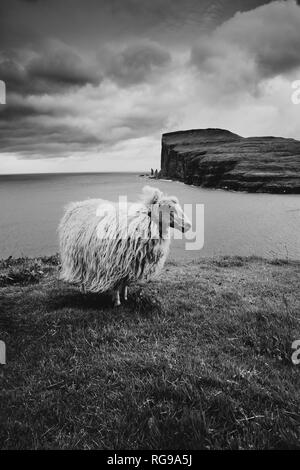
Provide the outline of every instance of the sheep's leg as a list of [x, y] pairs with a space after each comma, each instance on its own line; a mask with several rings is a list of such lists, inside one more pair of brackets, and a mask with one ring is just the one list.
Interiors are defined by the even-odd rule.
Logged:
[[121, 289], [121, 296], [126, 302], [128, 299], [128, 287], [125, 285], [123, 285]]
[[128, 299], [128, 288], [126, 285], [124, 288], [124, 300], [127, 301]]
[[114, 306], [120, 306], [121, 304], [120, 298], [120, 294], [119, 290], [116, 290], [115, 293]]

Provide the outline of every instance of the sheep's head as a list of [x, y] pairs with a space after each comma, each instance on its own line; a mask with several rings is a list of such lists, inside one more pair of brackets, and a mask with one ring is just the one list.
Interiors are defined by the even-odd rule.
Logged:
[[159, 227], [160, 233], [165, 234], [170, 227], [178, 230], [184, 233], [188, 231], [191, 227], [191, 222], [185, 214], [178, 201], [178, 199], [174, 196], [165, 196], [159, 189], [148, 186], [143, 187], [143, 200], [148, 210], [148, 214], [152, 221], [156, 223]]

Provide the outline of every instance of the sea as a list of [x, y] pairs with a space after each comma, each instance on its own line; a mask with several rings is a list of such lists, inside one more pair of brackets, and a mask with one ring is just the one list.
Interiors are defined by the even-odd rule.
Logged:
[[164, 180], [152, 180], [134, 173], [83, 173], [63, 174], [50, 174], [0, 175], [0, 258], [29, 256], [33, 257], [51, 255], [58, 251], [57, 227], [62, 216], [65, 205], [72, 201], [79, 201], [91, 198], [99, 198], [115, 201], [120, 200], [137, 201], [144, 185], [154, 186], [169, 195], [176, 195], [194, 225], [188, 239], [178, 233], [172, 235], [170, 258], [174, 260], [192, 260], [201, 257], [228, 256], [237, 255], [300, 260], [300, 195], [292, 195], [256, 194], [199, 188], [176, 182]]

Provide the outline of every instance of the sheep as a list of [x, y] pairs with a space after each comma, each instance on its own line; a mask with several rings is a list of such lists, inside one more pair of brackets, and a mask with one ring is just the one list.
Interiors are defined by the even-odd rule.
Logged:
[[141, 201], [137, 203], [120, 204], [100, 199], [90, 199], [80, 202], [71, 203], [67, 207], [58, 229], [62, 268], [60, 278], [81, 287], [84, 292], [104, 293], [109, 292], [113, 294], [115, 306], [121, 305], [120, 294], [127, 301], [127, 287], [131, 284], [152, 279], [161, 271], [168, 254], [170, 243], [170, 226], [185, 233], [192, 225], [180, 206], [177, 198], [165, 196], [159, 189], [145, 186], [142, 194]]

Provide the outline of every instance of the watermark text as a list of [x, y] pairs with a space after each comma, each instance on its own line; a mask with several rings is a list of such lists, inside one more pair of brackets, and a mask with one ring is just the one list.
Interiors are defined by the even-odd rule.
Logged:
[[300, 338], [299, 340], [295, 340], [292, 344], [292, 349], [295, 350], [293, 354], [292, 355], [291, 359], [293, 364], [295, 365], [299, 365], [300, 363]]
[[[97, 235], [100, 240], [132, 239], [134, 236], [143, 239], [150, 239], [169, 238], [171, 233], [173, 238], [177, 240], [185, 239], [185, 249], [189, 251], [202, 249], [204, 245], [204, 204], [185, 204], [182, 208], [179, 203], [172, 203], [165, 201], [152, 204], [147, 207], [137, 203], [129, 203], [126, 196], [119, 196], [119, 201], [115, 203], [108, 202], [104, 202], [97, 207], [96, 214], [99, 219], [97, 226]], [[168, 229], [174, 229], [172, 232]]]
[[6, 103], [6, 86], [4, 81], [0, 80], [0, 105], [5, 105]]
[[6, 345], [4, 341], [0, 340], [0, 365], [5, 365], [6, 363]]
[[300, 80], [295, 80], [297, 81], [292, 82], [292, 87], [295, 91], [292, 93], [291, 98], [292, 103], [296, 105], [300, 104]]

